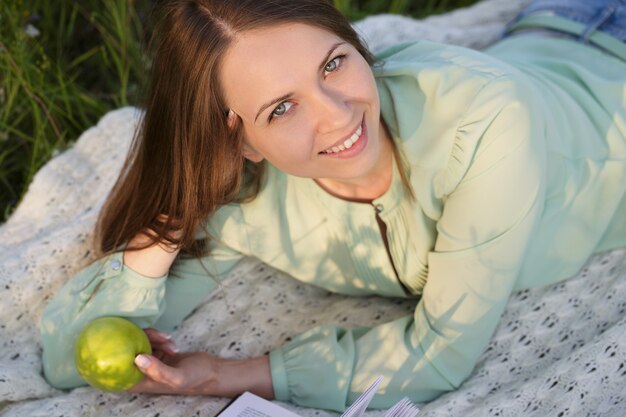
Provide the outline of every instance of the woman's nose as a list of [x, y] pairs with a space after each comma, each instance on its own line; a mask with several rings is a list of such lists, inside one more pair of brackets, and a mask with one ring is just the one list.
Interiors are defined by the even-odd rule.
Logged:
[[324, 86], [320, 86], [314, 100], [314, 110], [316, 114], [317, 121], [317, 125], [319, 133], [328, 133], [340, 129], [345, 129], [353, 119], [353, 110], [349, 99], [346, 95], [339, 91], [328, 88]]

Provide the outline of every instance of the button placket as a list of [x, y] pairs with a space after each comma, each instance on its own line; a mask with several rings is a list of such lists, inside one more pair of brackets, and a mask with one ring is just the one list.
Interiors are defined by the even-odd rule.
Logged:
[[115, 259], [111, 261], [111, 268], [115, 271], [117, 271], [121, 269], [121, 261], [116, 259]]
[[[98, 276], [102, 277], [100, 281], [96, 284], [93, 290], [86, 300], [87, 302], [91, 300], [99, 290], [102, 285], [111, 277], [117, 275], [121, 271], [123, 264], [122, 260], [120, 259], [122, 255], [121, 253], [115, 253], [103, 266], [108, 264], [108, 267], [104, 267], [100, 274], [92, 279], [89, 284], [91, 285]], [[89, 286], [85, 286], [84, 290], [85, 289]]]
[[94, 272], [92, 276], [86, 283], [82, 285], [78, 288], [71, 290], [71, 293], [75, 295], [80, 293], [84, 291], [94, 283], [97, 279], [101, 277], [104, 279], [106, 278], [107, 269], [106, 267], [106, 263], [100, 263], [98, 269]]

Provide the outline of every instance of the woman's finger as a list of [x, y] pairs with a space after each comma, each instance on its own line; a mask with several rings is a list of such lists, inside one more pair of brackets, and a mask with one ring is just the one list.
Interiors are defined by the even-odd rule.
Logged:
[[153, 328], [145, 328], [144, 331], [151, 342], [158, 342], [163, 343], [169, 341], [170, 341], [171, 337], [169, 334], [165, 333]]
[[165, 342], [167, 343], [159, 344], [151, 344], [153, 352], [158, 351], [164, 352], [165, 353], [169, 355], [174, 355], [180, 351], [178, 349], [173, 343], [169, 342]]
[[157, 348], [153, 347], [152, 352], [152, 356], [156, 356], [159, 360], [164, 361], [169, 357], [175, 355], [175, 353], [170, 352], [172, 351], [167, 351], [160, 348]]
[[175, 344], [171, 342], [166, 342], [164, 343], [151, 343], [152, 349], [155, 350], [161, 350], [168, 353], [169, 354], [175, 354], [179, 351]]
[[147, 328], [143, 330], [147, 335], [153, 349], [154, 350], [160, 350], [168, 354], [172, 355], [178, 352], [178, 350], [174, 343], [170, 341], [171, 336], [167, 334], [152, 328]]
[[184, 379], [180, 371], [167, 365], [152, 355], [140, 354], [135, 359], [135, 363], [140, 370], [151, 380], [159, 384], [162, 384], [174, 388], [182, 388]]

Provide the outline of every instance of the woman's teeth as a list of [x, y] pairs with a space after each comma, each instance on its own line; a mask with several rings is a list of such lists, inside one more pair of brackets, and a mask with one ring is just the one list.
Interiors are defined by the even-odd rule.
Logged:
[[345, 140], [343, 144], [333, 147], [324, 151], [326, 154], [337, 153], [350, 148], [358, 141], [361, 136], [362, 132], [362, 126], [360, 126], [351, 137]]

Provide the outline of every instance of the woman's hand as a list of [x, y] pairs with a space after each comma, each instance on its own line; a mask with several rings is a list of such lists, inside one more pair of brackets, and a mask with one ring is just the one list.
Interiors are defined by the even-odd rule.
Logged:
[[143, 329], [149, 340], [152, 348], [152, 355], [142, 354], [135, 359], [136, 364], [146, 377], [128, 391], [137, 392], [171, 394], [200, 394], [198, 387], [205, 386], [210, 379], [211, 358], [205, 353], [189, 353], [178, 355], [178, 350], [168, 334], [159, 331], [153, 328]]
[[205, 395], [225, 397], [233, 397], [246, 391], [250, 391], [265, 398], [273, 399], [274, 395], [269, 364], [269, 359], [267, 355], [255, 358], [240, 360], [229, 360], [217, 357], [204, 352], [190, 352], [178, 354], [176, 346], [171, 342], [169, 336], [154, 329], [148, 328], [144, 330], [150, 341], [153, 351], [153, 355], [141, 354], [136, 357], [135, 362], [138, 368], [147, 376], [128, 391], [136, 393], [183, 394], [188, 395]]
[[160, 360], [156, 356], [144, 355], [138, 355], [135, 362], [139, 368], [147, 377], [130, 389], [129, 392], [143, 393], [202, 395], [219, 395], [212, 392], [216, 392], [217, 370], [217, 363], [219, 359], [203, 352], [191, 352], [179, 354], [167, 354]]

